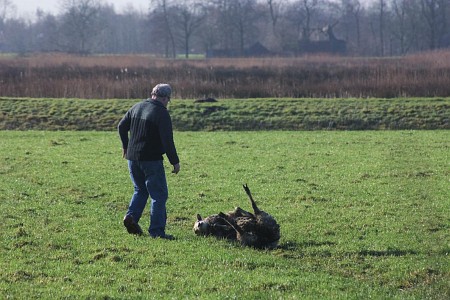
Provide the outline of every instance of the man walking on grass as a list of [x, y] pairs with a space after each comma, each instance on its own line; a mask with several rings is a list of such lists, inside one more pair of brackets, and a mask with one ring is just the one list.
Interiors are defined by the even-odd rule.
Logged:
[[168, 188], [163, 163], [163, 153], [166, 155], [173, 167], [172, 173], [177, 174], [180, 170], [179, 160], [173, 138], [172, 122], [167, 109], [172, 90], [169, 84], [158, 84], [152, 89], [151, 99], [147, 99], [134, 105], [124, 116], [118, 124], [118, 129], [123, 149], [123, 157], [127, 159], [130, 175], [134, 190], [128, 209], [123, 221], [128, 233], [140, 235], [144, 233], [138, 223], [140, 219], [149, 197], [151, 198], [150, 222], [149, 231], [151, 237], [157, 238], [174, 239], [171, 235], [165, 234], [166, 218], [166, 202], [168, 198]]

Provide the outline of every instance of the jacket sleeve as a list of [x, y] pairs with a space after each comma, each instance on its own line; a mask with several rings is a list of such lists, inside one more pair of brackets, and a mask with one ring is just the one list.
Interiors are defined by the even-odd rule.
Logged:
[[173, 137], [173, 131], [171, 119], [169, 113], [165, 111], [166, 113], [160, 118], [159, 127], [159, 132], [161, 139], [162, 144], [169, 160], [172, 165], [179, 163], [179, 157], [178, 157]]
[[129, 138], [128, 133], [130, 129], [131, 118], [130, 117], [130, 112], [128, 111], [120, 121], [118, 125], [118, 132], [122, 143], [122, 147], [123, 149], [127, 149], [128, 147]]

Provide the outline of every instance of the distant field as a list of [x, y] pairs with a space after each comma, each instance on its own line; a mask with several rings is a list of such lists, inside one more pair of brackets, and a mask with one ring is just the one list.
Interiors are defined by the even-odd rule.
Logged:
[[[128, 235], [121, 223], [132, 189], [116, 132], [80, 131], [0, 131], [0, 207], [2, 219], [0, 223], [0, 299], [256, 299], [450, 299], [450, 245], [449, 136], [447, 131], [274, 131], [174, 132], [183, 168], [178, 175], [170, 174], [167, 164], [170, 198], [168, 204], [168, 232], [177, 236], [177, 241], [165, 241]], [[281, 226], [280, 248], [272, 251], [259, 251], [212, 238], [196, 237], [191, 230], [197, 213], [205, 215], [231, 210], [236, 206], [251, 209], [242, 185], [248, 183], [260, 207], [275, 216]], [[142, 226], [148, 227], [148, 218], [143, 217]], [[67, 120], [78, 113], [67, 111]], [[126, 102], [114, 114], [121, 114]], [[101, 102], [83, 102], [92, 106]], [[173, 105], [179, 109], [184, 102]]]
[[[373, 98], [311, 99], [267, 98], [263, 99], [226, 99], [211, 103], [197, 103], [193, 100], [173, 99], [169, 107], [175, 129], [180, 131], [255, 130], [345, 130], [424, 129], [450, 129], [450, 98], [406, 98], [384, 99]], [[107, 100], [83, 99], [32, 99], [0, 98], [0, 129], [73, 130], [115, 130], [119, 120], [130, 107], [141, 99], [128, 100], [112, 99]]]
[[311, 55], [296, 57], [234, 58], [196, 59], [164, 59], [141, 55], [105, 56], [77, 56], [60, 54], [31, 55], [27, 57], [0, 57], [0, 97], [75, 98], [100, 99], [124, 99], [143, 98], [148, 96], [153, 86], [161, 82], [168, 82], [174, 86], [174, 98], [195, 99], [208, 97], [221, 98], [348, 98], [445, 97], [450, 97], [450, 50], [439, 50], [398, 57], [373, 58], [369, 57], [344, 57], [320, 55]]

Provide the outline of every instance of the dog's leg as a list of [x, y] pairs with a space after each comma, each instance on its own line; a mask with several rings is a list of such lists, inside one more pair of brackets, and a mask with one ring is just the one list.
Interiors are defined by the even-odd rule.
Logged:
[[243, 187], [247, 194], [251, 202], [252, 206], [253, 209], [255, 214], [259, 214], [260, 212], [260, 211], [255, 202], [251, 194], [250, 190], [247, 185], [248, 184], [244, 184]]

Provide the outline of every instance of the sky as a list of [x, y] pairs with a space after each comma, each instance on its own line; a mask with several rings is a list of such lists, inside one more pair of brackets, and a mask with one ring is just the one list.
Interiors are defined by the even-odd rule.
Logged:
[[[59, 13], [61, 0], [11, 0], [16, 7], [16, 16], [31, 19], [35, 18], [37, 8], [41, 8], [44, 12], [48, 12], [55, 15]], [[104, 3], [109, 3], [114, 5], [116, 12], [120, 13], [122, 11], [128, 6], [132, 5], [131, 6], [137, 10], [144, 13], [148, 12], [150, 0], [100, 0]], [[369, 2], [372, 0], [363, 0], [360, 2], [365, 3]]]
[[[35, 15], [38, 8], [42, 9], [44, 12], [48, 12], [52, 14], [58, 14], [60, 10], [60, 6], [61, 0], [10, 0], [16, 6], [16, 12], [17, 16], [22, 17], [33, 18]], [[132, 5], [137, 11], [147, 12], [149, 7], [149, 0], [102, 0], [102, 3], [109, 3], [114, 5], [116, 12], [120, 12], [129, 5]]]

